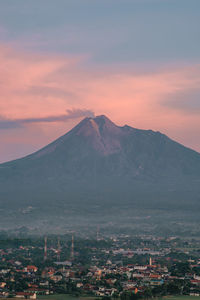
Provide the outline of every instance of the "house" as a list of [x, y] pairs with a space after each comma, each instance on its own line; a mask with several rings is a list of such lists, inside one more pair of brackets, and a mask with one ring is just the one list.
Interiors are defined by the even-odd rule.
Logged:
[[200, 295], [199, 293], [196, 293], [192, 292], [191, 291], [190, 296], [195, 296], [199, 297]]
[[58, 282], [62, 280], [62, 276], [60, 275], [54, 275], [49, 278], [56, 283], [57, 282]]
[[0, 282], [0, 288], [4, 288], [6, 286], [6, 282]]
[[36, 266], [30, 265], [24, 268], [24, 272], [28, 272], [33, 273], [37, 272], [38, 268]]
[[134, 267], [134, 271], [135, 270], [143, 271], [147, 269], [147, 266], [143, 266], [135, 265]]
[[17, 292], [15, 296], [15, 298], [28, 299], [36, 299], [37, 298], [36, 293], [22, 292]]
[[38, 295], [48, 295], [49, 294], [49, 290], [47, 289], [43, 289], [35, 287], [32, 287], [26, 290], [26, 292], [30, 293], [34, 293]]

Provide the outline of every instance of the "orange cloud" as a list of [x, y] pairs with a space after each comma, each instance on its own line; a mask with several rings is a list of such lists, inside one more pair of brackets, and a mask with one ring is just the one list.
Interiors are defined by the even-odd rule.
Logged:
[[[0, 86], [1, 90], [0, 99], [0, 116], [10, 120], [23, 119], [41, 119], [40, 123], [34, 124], [26, 122], [26, 127], [23, 131], [24, 138], [20, 137], [21, 142], [30, 144], [30, 134], [31, 136], [31, 146], [39, 148], [70, 129], [79, 120], [65, 120], [47, 124], [41, 121], [50, 116], [63, 115], [67, 109], [77, 108], [81, 110], [89, 109], [98, 114], [105, 114], [118, 124], [123, 125], [127, 123], [135, 127], [162, 131], [170, 136], [187, 145], [200, 150], [200, 143], [197, 142], [196, 135], [191, 140], [191, 132], [195, 132], [199, 137], [200, 119], [198, 114], [193, 115], [189, 109], [187, 113], [177, 107], [181, 107], [181, 98], [177, 95], [185, 93], [184, 104], [189, 96], [188, 91], [197, 90], [200, 83], [200, 65], [173, 67], [155, 72], [138, 74], [133, 65], [128, 69], [121, 67], [114, 70], [104, 67], [100, 69], [93, 67], [87, 67], [82, 58], [69, 56], [56, 56], [22, 53], [6, 47], [0, 46]], [[8, 134], [1, 130], [0, 134], [3, 143], [12, 144], [13, 135], [17, 136], [17, 131], [10, 132], [8, 141]], [[173, 100], [177, 98], [180, 105], [173, 106]]]

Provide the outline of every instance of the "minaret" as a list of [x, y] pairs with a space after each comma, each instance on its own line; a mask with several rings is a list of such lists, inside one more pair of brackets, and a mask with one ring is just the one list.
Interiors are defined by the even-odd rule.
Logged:
[[[67, 252], [68, 245], [66, 240], [65, 244], [66, 252]], [[66, 260], [68, 260], [68, 255], [67, 253]]]
[[152, 266], [152, 258], [150, 257], [149, 261], [149, 265]]
[[99, 241], [99, 226], [97, 227], [96, 240]]
[[45, 235], [44, 242], [44, 261], [46, 261], [47, 257], [47, 238]]
[[61, 248], [60, 245], [60, 237], [58, 237], [57, 251], [57, 260], [60, 261]]
[[71, 260], [75, 259], [74, 258], [74, 236], [72, 233], [72, 238], [71, 251]]

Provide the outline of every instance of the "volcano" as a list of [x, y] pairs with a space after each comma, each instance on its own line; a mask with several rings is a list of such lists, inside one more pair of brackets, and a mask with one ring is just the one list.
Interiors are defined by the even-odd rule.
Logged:
[[48, 218], [53, 215], [63, 216], [64, 212], [71, 216], [76, 215], [84, 216], [93, 215], [100, 212], [104, 215], [108, 211], [112, 212], [126, 209], [129, 212], [139, 209], [184, 210], [196, 210], [200, 205], [199, 193], [200, 189], [200, 154], [172, 140], [164, 134], [150, 130], [140, 130], [126, 125], [122, 127], [116, 125], [104, 115], [93, 118], [86, 118], [70, 131], [50, 144], [38, 151], [23, 158], [8, 162], [0, 165], [0, 205], [6, 220], [8, 213], [11, 218], [16, 217], [19, 222], [25, 217], [37, 219], [37, 216]]

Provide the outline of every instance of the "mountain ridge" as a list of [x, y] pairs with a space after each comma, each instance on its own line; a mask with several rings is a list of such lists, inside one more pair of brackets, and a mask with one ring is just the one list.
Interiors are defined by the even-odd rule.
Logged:
[[200, 154], [172, 140], [162, 133], [149, 130], [136, 129], [129, 126], [117, 126], [105, 116], [98, 116], [94, 118], [85, 118], [70, 131], [45, 147], [23, 158], [5, 163], [0, 165], [0, 204], [4, 212], [6, 221], [10, 215], [20, 223], [26, 217], [20, 212], [27, 211], [27, 207], [34, 207], [34, 212], [29, 214], [29, 222], [40, 219], [48, 220], [53, 216], [60, 217], [63, 223], [63, 213], [74, 217], [83, 215], [89, 220], [101, 211], [105, 217], [109, 211], [114, 209], [119, 215], [125, 210], [124, 214], [127, 215], [139, 209], [142, 214], [147, 208], [155, 211], [159, 208], [162, 212], [170, 210], [173, 212], [178, 210], [185, 211], [191, 210], [195, 212], [200, 205]]
[[[65, 138], [74, 133], [77, 134], [81, 134], [81, 133], [86, 136], [90, 134], [89, 133], [87, 134], [83, 132], [87, 130], [86, 129], [85, 127], [86, 123], [89, 124], [94, 125], [90, 127], [100, 134], [100, 128], [97, 127], [97, 124], [102, 127], [103, 123], [111, 124], [112, 128], [114, 128], [115, 131], [119, 133], [120, 131], [125, 129], [130, 132], [134, 130], [136, 132], [153, 134], [157, 134], [162, 136], [185, 148], [194, 152], [195, 153], [200, 155], [200, 153], [197, 151], [174, 140], [170, 138], [165, 134], [160, 132], [161, 131], [156, 131], [149, 129], [139, 129], [129, 126], [130, 125], [119, 126], [115, 124], [108, 118], [104, 115], [98, 115], [100, 116], [92, 117], [87, 117], [82, 120], [74, 127], [69, 131], [64, 134], [40, 149], [23, 157], [8, 161], [1, 163], [0, 162], [0, 167], [6, 164], [7, 164], [18, 161], [18, 160], [22, 160], [38, 153], [42, 151], [50, 146], [55, 144], [58, 143], [62, 143]], [[81, 129], [78, 133], [76, 132], [80, 129]], [[84, 126], [84, 131], [83, 129]]]

